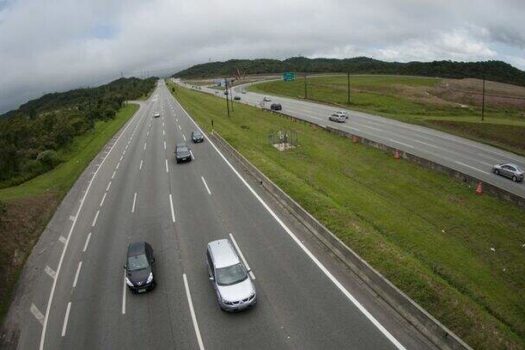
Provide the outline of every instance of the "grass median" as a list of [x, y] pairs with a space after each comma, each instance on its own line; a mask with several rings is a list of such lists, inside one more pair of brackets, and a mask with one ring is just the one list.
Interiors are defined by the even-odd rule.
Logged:
[[[475, 196], [474, 190], [443, 175], [408, 162], [393, 159], [392, 155], [360, 144], [352, 144], [348, 139], [331, 134], [322, 129], [237, 103], [231, 117], [226, 117], [224, 100], [176, 86], [174, 95], [203, 128], [209, 131], [213, 120], [215, 130], [272, 180], [387, 278], [475, 348], [491, 349], [502, 348], [523, 348], [525, 344], [525, 308], [522, 295], [525, 289], [525, 264], [523, 228], [525, 224], [523, 210], [513, 205], [488, 196]], [[296, 131], [299, 144], [295, 149], [281, 152], [268, 143], [268, 135], [280, 131]]]
[[[473, 79], [445, 79], [422, 77], [374, 75], [357, 75], [351, 77], [351, 103], [348, 105], [347, 76], [332, 76], [312, 77], [307, 79], [307, 99], [383, 116], [389, 118], [434, 128], [506, 149], [525, 156], [525, 115], [523, 111], [525, 104], [525, 88], [501, 83], [487, 82], [486, 87], [485, 110], [484, 121], [481, 121], [481, 81]], [[280, 95], [298, 99], [305, 99], [305, 86], [303, 78], [291, 82], [273, 81], [253, 85], [248, 89], [265, 94]], [[507, 132], [510, 128], [514, 132]], [[507, 128], [501, 126], [506, 124]]]
[[0, 322], [4, 318], [9, 306], [13, 290], [21, 270], [32, 248], [38, 239], [45, 226], [52, 216], [61, 200], [95, 156], [102, 150], [104, 146], [113, 136], [131, 117], [139, 109], [137, 104], [126, 104], [116, 115], [114, 119], [107, 121], [97, 121], [94, 129], [81, 136], [77, 137], [68, 148], [58, 151], [62, 163], [50, 171], [20, 185], [7, 188], [0, 190], [0, 201], [3, 205], [5, 211], [0, 220], [0, 281]]

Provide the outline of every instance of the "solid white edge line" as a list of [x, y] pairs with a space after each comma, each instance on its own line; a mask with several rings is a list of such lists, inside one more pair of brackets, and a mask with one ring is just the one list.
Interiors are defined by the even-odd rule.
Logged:
[[[405, 347], [380, 324], [362, 305], [358, 300], [353, 297], [353, 296], [310, 251], [295, 235], [284, 223], [247, 182], [225, 157], [204, 132], [204, 136], [220, 156], [241, 181], [285, 231], [307, 255], [344, 295], [370, 320], [385, 336], [389, 340], [399, 349], [405, 349]], [[189, 114], [176, 99], [175, 100], [180, 107], [197, 128], [201, 130], [197, 123], [191, 118]]]
[[183, 273], [183, 277], [187, 299], [194, 328], [200, 350], [204, 350], [204, 346], [201, 335], [193, 305], [190, 291], [189, 286], [187, 279], [186, 273]]
[[135, 208], [137, 196], [137, 192], [134, 193], [132, 208], [131, 209], [131, 213], [134, 213], [135, 212]]
[[143, 160], [140, 161], [139, 170], [143, 169], [142, 168], [143, 162]]
[[71, 302], [68, 302], [68, 303], [64, 319], [63, 324], [61, 336], [64, 337], [66, 333], [69, 316], [70, 311], [71, 307]]
[[77, 283], [79, 275], [82, 265], [82, 261], [80, 261], [77, 268], [74, 280], [72, 287], [75, 288], [76, 288]]
[[229, 233], [230, 238], [232, 241], [244, 264], [246, 268], [246, 269], [250, 271], [249, 274], [252, 280], [255, 280], [255, 276], [251, 270], [243, 254], [234, 237], [232, 233]]
[[101, 210], [97, 210], [97, 211], [92, 223], [92, 227], [94, 227], [96, 224], [100, 211]]
[[105, 192], [99, 205], [101, 208], [103, 204], [107, 195], [107, 192]]
[[466, 164], [462, 162], [458, 161], [455, 161], [453, 162], [459, 165], [464, 166], [477, 171], [480, 172], [487, 174], [491, 174], [490, 173], [474, 167]]
[[203, 176], [201, 176], [202, 181], [209, 195], [211, 195], [211, 192]]
[[175, 216], [173, 203], [172, 198], [172, 194], [169, 194], [170, 206], [171, 210], [172, 222], [175, 223]]
[[121, 313], [124, 315], [126, 314], [126, 273], [124, 270], [123, 287], [122, 305]]
[[169, 173], [168, 162], [168, 161], [166, 158], [165, 161], [166, 173]]
[[[84, 202], [91, 187], [94, 179], [105, 161], [120, 139], [125, 133], [129, 127], [133, 124], [133, 120], [131, 119], [115, 141], [106, 155], [95, 171], [81, 200], [81, 203], [79, 207], [75, 216], [75, 219], [70, 229], [64, 245], [57, 269], [57, 278], [54, 279], [49, 296], [42, 328], [41, 337], [39, 346], [39, 350], [43, 350], [45, 341], [48, 320], [52, 302], [53, 300], [59, 273], [61, 269], [62, 263], [69, 244], [69, 240], [72, 233], [76, 224], [79, 214], [83, 207]], [[142, 117], [144, 119], [144, 112]], [[131, 117], [134, 118], [135, 116]]]
[[91, 235], [93, 233], [89, 232], [87, 237], [83, 248], [83, 252], [85, 252], [86, 251], [90, 241]]

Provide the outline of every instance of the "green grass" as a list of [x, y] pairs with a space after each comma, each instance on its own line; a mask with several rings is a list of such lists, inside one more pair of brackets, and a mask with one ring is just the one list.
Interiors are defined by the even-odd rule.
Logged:
[[[431, 94], [433, 90], [443, 80], [436, 78], [396, 76], [366, 75], [351, 76], [351, 103], [347, 104], [347, 76], [314, 77], [307, 79], [308, 93], [307, 99], [311, 100], [375, 114], [405, 122], [423, 125], [433, 128], [438, 128], [454, 134], [490, 144], [521, 154], [525, 156], [525, 139], [513, 139], [506, 142], [507, 135], [499, 133], [501, 129], [493, 125], [498, 124], [513, 125], [525, 132], [525, 118], [522, 110], [515, 108], [498, 108], [486, 107], [485, 122], [480, 121], [481, 111], [479, 107], [462, 107], [457, 103], [453, 103], [441, 100]], [[304, 80], [299, 79], [293, 82], [275, 81], [253, 85], [249, 89], [256, 92], [286, 96], [299, 99], [304, 99]], [[476, 123], [476, 130], [449, 124], [442, 124], [438, 127], [434, 120], [442, 120], [462, 122], [470, 122], [473, 127]], [[497, 135], [494, 139], [483, 135]]]
[[[223, 101], [213, 96], [177, 88], [175, 96], [203, 128], [209, 130], [212, 120], [217, 131], [264, 173], [387, 278], [475, 348], [494, 349], [525, 347], [525, 306], [523, 299], [525, 288], [525, 262], [523, 229], [525, 222], [523, 211], [517, 207], [489, 196], [475, 196], [474, 190], [443, 175], [405, 161], [397, 161], [390, 155], [316, 128], [237, 103], [231, 118], [226, 117]], [[298, 133], [299, 147], [291, 151], [279, 152], [267, 143], [267, 135], [275, 130], [294, 130]]]
[[95, 128], [87, 133], [76, 138], [72, 144], [68, 148], [60, 150], [57, 155], [64, 161], [59, 165], [50, 171], [20, 185], [7, 188], [0, 190], [0, 200], [8, 200], [22, 197], [33, 196], [46, 192], [57, 192], [64, 195], [74, 183], [88, 164], [111, 138], [138, 109], [138, 105], [134, 104], [126, 104], [117, 114], [114, 119], [107, 121], [100, 121], [96, 122]]

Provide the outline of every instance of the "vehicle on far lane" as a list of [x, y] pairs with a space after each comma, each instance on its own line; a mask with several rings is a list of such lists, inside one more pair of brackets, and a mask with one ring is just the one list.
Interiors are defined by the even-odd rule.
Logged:
[[152, 116], [155, 118], [159, 118], [160, 117], [160, 113], [158, 112], [157, 112]]
[[241, 92], [242, 94], [246, 94], [246, 90], [242, 90]]
[[516, 165], [511, 163], [503, 163], [501, 164], [497, 164], [493, 166], [493, 173], [497, 175], [503, 176], [513, 180], [515, 182], [521, 182], [524, 180], [525, 172]]
[[188, 162], [192, 160], [190, 149], [185, 143], [180, 143], [176, 145], [175, 154], [177, 164], [178, 163], [188, 161]]
[[332, 116], [341, 116], [345, 118], [346, 119], [348, 119], [348, 113], [344, 111], [337, 111], [333, 113], [332, 112]]
[[131, 291], [135, 293], [142, 293], [153, 289], [156, 285], [154, 266], [155, 264], [155, 260], [152, 247], [146, 241], [141, 241], [129, 244], [127, 254], [127, 260], [124, 266], [126, 273], [125, 281]]
[[196, 130], [197, 131], [192, 131], [191, 138], [194, 143], [200, 143], [204, 141], [204, 136], [200, 131]]
[[344, 123], [346, 122], [346, 118], [344, 116], [340, 115], [333, 114], [329, 116], [329, 120], [332, 121], [340, 123]]
[[271, 99], [269, 97], [265, 96], [263, 99], [264, 102], [271, 102]]
[[209, 278], [215, 290], [217, 296], [219, 307], [224, 311], [239, 311], [247, 308], [256, 305], [257, 301], [256, 293], [254, 284], [249, 276], [249, 272], [241, 261], [237, 253], [228, 239], [215, 240], [207, 244], [206, 261]]
[[282, 105], [278, 103], [272, 103], [270, 107], [271, 110], [278, 111], [282, 110]]
[[241, 100], [241, 97], [239, 96], [234, 96], [234, 100], [238, 100], [236, 101]]

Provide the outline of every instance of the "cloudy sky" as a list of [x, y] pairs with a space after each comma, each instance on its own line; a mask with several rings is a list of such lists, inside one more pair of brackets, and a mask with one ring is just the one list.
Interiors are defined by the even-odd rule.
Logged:
[[194, 64], [233, 58], [284, 58], [300, 55], [308, 57], [343, 57], [366, 56], [389, 61], [434, 60], [446, 59], [468, 61], [494, 59], [506, 61], [525, 71], [525, 0], [300, 0], [187, 0], [126, 0], [0, 0], [0, 113], [45, 93], [100, 84], [123, 76], [171, 73]]

